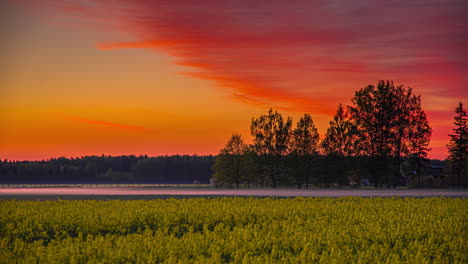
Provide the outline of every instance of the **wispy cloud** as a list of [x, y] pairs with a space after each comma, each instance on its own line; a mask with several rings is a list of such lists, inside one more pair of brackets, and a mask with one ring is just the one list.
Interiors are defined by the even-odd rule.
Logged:
[[467, 49], [468, 22], [463, 12], [468, 6], [466, 1], [452, 0], [378, 1], [279, 1], [241, 0], [237, 1], [219, 0], [195, 1], [191, 0], [163, 1], [104, 0], [99, 2], [71, 0], [67, 1], [47, 1], [49, 6], [133, 35], [135, 40], [112, 43], [103, 42], [97, 44], [98, 49], [108, 50], [126, 48], [138, 48], [151, 49], [169, 54], [177, 59], [176, 63], [189, 67], [194, 70], [184, 73], [192, 77], [208, 80], [223, 88], [236, 99], [244, 102], [293, 109], [329, 113], [333, 112], [328, 102], [347, 102], [354, 91], [367, 84], [382, 79], [392, 79], [415, 86], [418, 92], [432, 96], [443, 96], [460, 97], [467, 88], [468, 78], [465, 74], [468, 68]]
[[[367, 1], [317, 0], [268, 1], [260, 0], [176, 0], [172, 1], [160, 0], [43, 0], [17, 0], [35, 8], [54, 8], [61, 13], [78, 17], [94, 25], [123, 32], [132, 38], [110, 43], [105, 39], [96, 44], [97, 48], [111, 52], [116, 49], [147, 49], [168, 54], [173, 57], [175, 63], [187, 67], [187, 71], [180, 73], [193, 78], [207, 80], [220, 87], [230, 99], [262, 108], [268, 107], [317, 114], [332, 115], [338, 103], [348, 103], [356, 90], [380, 79], [391, 79], [414, 88], [415, 93], [422, 94], [423, 103], [434, 126], [434, 137], [447, 139], [448, 128], [442, 124], [450, 124], [453, 110], [459, 100], [467, 102], [468, 78], [468, 20], [465, 13], [468, 8], [468, 0], [381, 0]], [[130, 129], [130, 126], [77, 118], [83, 122]]]
[[57, 117], [64, 119], [81, 123], [89, 124], [108, 127], [119, 129], [134, 131], [147, 132], [154, 132], [154, 130], [152, 129], [147, 128], [139, 126], [129, 125], [118, 123], [106, 121], [90, 119], [77, 116], [62, 114], [61, 112], [60, 114], [56, 114]]

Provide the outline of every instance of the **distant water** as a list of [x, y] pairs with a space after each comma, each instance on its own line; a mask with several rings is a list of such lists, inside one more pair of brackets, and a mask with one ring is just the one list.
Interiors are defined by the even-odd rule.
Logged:
[[101, 195], [108, 196], [133, 196], [137, 195], [152, 196], [156, 199], [158, 195], [165, 196], [260, 196], [293, 197], [300, 196], [309, 197], [343, 197], [347, 196], [364, 197], [390, 197], [394, 196], [401, 197], [437, 197], [441, 196], [448, 197], [468, 197], [468, 190], [446, 189], [242, 189], [238, 190], [234, 189], [194, 189], [186, 188], [182, 189], [172, 188], [99, 188], [80, 187], [82, 188], [0, 188], [0, 198], [6, 199], [11, 198], [21, 198], [21, 196], [38, 196], [39, 199], [42, 196], [97, 196]]

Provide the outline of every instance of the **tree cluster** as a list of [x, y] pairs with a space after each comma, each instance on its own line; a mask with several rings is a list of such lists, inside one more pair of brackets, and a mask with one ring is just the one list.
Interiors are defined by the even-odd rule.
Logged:
[[293, 120], [289, 117], [285, 118], [279, 113], [270, 109], [267, 114], [252, 119], [250, 129], [253, 143], [247, 145], [239, 134], [234, 134], [226, 146], [220, 152], [214, 166], [214, 175], [218, 185], [231, 186], [234, 182], [237, 187], [242, 180], [262, 186], [269, 184], [274, 188], [281, 184], [286, 185], [294, 184], [299, 188], [313, 184], [328, 186], [332, 184], [340, 185], [359, 184], [361, 178], [368, 178], [376, 186], [393, 186], [402, 182], [406, 183], [410, 179], [402, 177], [402, 164], [411, 159], [414, 168], [419, 177], [428, 162], [427, 155], [430, 138], [432, 132], [425, 113], [421, 106], [421, 96], [413, 94], [411, 87], [397, 86], [391, 81], [380, 81], [375, 85], [370, 85], [357, 91], [351, 100], [352, 104], [346, 107], [340, 104], [322, 141], [311, 115], [304, 114], [293, 129]]
[[[183, 155], [151, 157], [146, 156], [89, 156], [78, 158], [55, 158], [45, 161], [0, 161], [0, 183], [191, 183], [195, 181], [202, 183], [209, 183], [212, 176], [218, 186], [228, 187], [255, 186], [263, 187], [269, 185], [273, 187], [294, 185], [300, 188], [312, 185], [327, 187], [349, 185], [372, 184], [376, 187], [415, 184], [423, 185], [429, 173], [429, 161], [427, 157], [432, 130], [425, 113], [421, 106], [421, 97], [414, 94], [412, 89], [401, 85], [397, 86], [391, 81], [380, 81], [375, 85], [370, 85], [356, 91], [349, 106], [339, 105], [324, 136], [320, 137], [316, 126], [310, 114], [304, 114], [295, 124], [290, 117], [284, 118], [280, 113], [271, 109], [265, 114], [252, 118], [250, 128], [251, 139], [248, 144], [240, 134], [234, 134], [216, 156], [193, 156]], [[468, 117], [461, 101], [455, 111], [453, 134], [449, 135], [451, 139], [448, 146], [449, 156], [446, 162], [439, 162], [437, 167], [447, 167], [440, 173], [448, 176], [449, 184], [453, 186], [468, 186]]]

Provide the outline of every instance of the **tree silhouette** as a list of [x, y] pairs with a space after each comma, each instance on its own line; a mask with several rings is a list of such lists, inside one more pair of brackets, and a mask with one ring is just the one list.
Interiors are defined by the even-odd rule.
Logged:
[[39, 161], [4, 161], [0, 167], [0, 183], [8, 184], [9, 183], [109, 183], [113, 182], [120, 183], [191, 183], [196, 180], [203, 183], [208, 183], [212, 173], [211, 169], [216, 159], [212, 156], [195, 156], [182, 155], [148, 157], [147, 155], [111, 156], [86, 156], [78, 158], [66, 158], [62, 157]]
[[312, 155], [318, 154], [319, 138], [318, 130], [317, 129], [310, 114], [304, 114], [304, 116], [298, 121], [297, 126], [292, 133], [291, 149], [291, 153], [293, 156], [295, 167], [294, 179], [297, 187], [300, 188], [305, 183], [307, 188], [309, 183]]
[[413, 129], [409, 132], [409, 136], [411, 139], [409, 142], [409, 158], [414, 160], [416, 164], [416, 170], [418, 178], [418, 184], [421, 184], [421, 176], [423, 168], [427, 167], [430, 161], [427, 157], [428, 151], [430, 151], [429, 145], [432, 132], [432, 130], [428, 122], [426, 114], [423, 110], [419, 109], [419, 110], [413, 117]]
[[400, 170], [401, 158], [409, 155], [411, 151], [410, 144], [416, 137], [429, 141], [431, 131], [424, 115], [418, 115], [422, 111], [420, 97], [413, 94], [411, 88], [406, 88], [402, 85], [398, 86], [394, 85], [393, 81], [386, 81], [380, 80], [376, 86], [370, 85], [357, 91], [352, 99], [353, 105], [349, 107], [350, 113], [352, 118], [356, 124], [360, 135], [359, 141], [359, 147], [367, 155], [371, 158], [371, 173], [375, 185], [386, 182], [388, 186], [397, 179], [394, 178], [399, 176]]
[[455, 128], [453, 128], [453, 134], [448, 134], [451, 138], [449, 146], [447, 145], [449, 153], [449, 159], [452, 163], [457, 177], [457, 184], [460, 188], [462, 185], [462, 175], [465, 169], [465, 162], [467, 158], [468, 148], [468, 118], [466, 110], [464, 110], [462, 102], [459, 102], [459, 106], [455, 110], [456, 116], [454, 117], [455, 123], [454, 121]]
[[285, 122], [282, 115], [277, 112], [270, 109], [266, 115], [262, 115], [257, 118], [252, 118], [250, 129], [253, 140], [252, 149], [257, 155], [262, 168], [265, 175], [269, 176], [273, 188], [277, 187], [281, 170], [282, 157], [288, 153], [288, 151], [291, 135], [292, 119], [288, 117]]
[[357, 144], [356, 135], [356, 127], [351, 120], [349, 120], [348, 114], [343, 107], [342, 104], [339, 104], [338, 108], [333, 118], [333, 120], [329, 122], [330, 127], [328, 128], [324, 139], [322, 142], [321, 146], [326, 154], [332, 156], [348, 156], [356, 153], [356, 142]]
[[[407, 175], [417, 170], [419, 184], [425, 167], [428, 163], [427, 154], [432, 131], [426, 115], [421, 106], [421, 96], [413, 94], [413, 89], [401, 85], [397, 86], [391, 81], [380, 81], [375, 85], [370, 85], [357, 91], [351, 101], [352, 105], [346, 108], [340, 104], [320, 145], [317, 129], [310, 114], [303, 114], [293, 131], [291, 118], [285, 118], [279, 113], [270, 108], [268, 113], [251, 120], [250, 130], [252, 137], [252, 145], [247, 145], [239, 134], [233, 134], [217, 157], [179, 155], [151, 157], [141, 155], [117, 156], [89, 156], [78, 158], [54, 158], [47, 161], [24, 161], [18, 162], [0, 161], [0, 182], [6, 183], [15, 182], [139, 182], [176, 183], [208, 182], [212, 174], [220, 185], [239, 187], [241, 182], [255, 182], [263, 186], [270, 183], [275, 189], [284, 178], [287, 184], [294, 184], [299, 188], [310, 183], [322, 184], [326, 187], [332, 185], [355, 184], [359, 183], [359, 177], [369, 177], [376, 187], [385, 184], [395, 186], [397, 179], [402, 179], [400, 172], [405, 171]], [[467, 114], [461, 102], [456, 110], [455, 126], [449, 146], [451, 164], [456, 171], [458, 179], [458, 185], [462, 185], [462, 174], [465, 170], [467, 160]], [[319, 145], [323, 151], [324, 155], [319, 155]]]
[[330, 127], [328, 128], [324, 139], [321, 144], [321, 147], [326, 155], [323, 160], [323, 162], [327, 168], [324, 172], [324, 182], [325, 186], [333, 182], [339, 185], [346, 184], [350, 182], [356, 182], [356, 166], [355, 162], [352, 162], [349, 157], [353, 155], [358, 155], [358, 144], [359, 142], [355, 124], [349, 118], [349, 114], [340, 103], [333, 119], [329, 123]]
[[246, 154], [248, 150], [248, 146], [244, 142], [240, 134], [233, 134], [226, 144], [226, 146], [222, 149], [221, 149], [213, 167], [214, 174], [213, 175], [216, 181], [216, 184], [222, 186], [232, 186], [234, 183], [238, 190], [241, 180], [246, 179], [248, 172], [248, 167]]

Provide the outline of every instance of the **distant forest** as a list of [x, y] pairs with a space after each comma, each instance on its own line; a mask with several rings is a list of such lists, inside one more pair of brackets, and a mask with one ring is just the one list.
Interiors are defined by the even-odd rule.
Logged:
[[45, 161], [0, 161], [0, 183], [112, 183], [165, 183], [169, 184], [188, 183], [192, 183], [196, 181], [207, 184], [212, 174], [211, 168], [215, 160], [215, 156], [196, 156], [182, 155], [149, 157], [145, 155], [137, 156], [133, 155], [125, 156], [106, 156], [89, 156], [78, 158], [56, 158]]
[[[174, 184], [191, 184], [195, 182], [202, 184], [209, 184], [213, 174], [213, 170], [217, 156], [203, 156], [181, 155], [149, 157], [145, 155], [107, 156], [88, 156], [77, 158], [67, 158], [63, 157], [40, 161], [0, 161], [0, 184], [27, 183], [33, 184], [56, 183], [149, 183]], [[362, 178], [369, 179], [371, 175], [370, 159], [365, 157], [358, 157], [338, 159], [331, 158], [325, 155], [316, 155], [310, 158], [312, 167], [309, 172], [312, 176], [310, 184], [318, 185], [322, 187], [336, 185], [349, 185], [348, 177], [352, 171], [357, 174], [356, 183]], [[290, 155], [284, 162], [290, 167], [285, 169], [286, 173], [279, 179], [280, 186], [294, 186], [296, 172], [292, 166], [294, 162], [294, 156]], [[430, 164], [437, 168], [444, 167], [445, 163], [439, 160], [431, 160]], [[252, 176], [250, 182], [251, 186], [261, 186], [256, 177]], [[397, 185], [407, 185], [405, 179], [401, 178], [393, 182]], [[428, 167], [422, 175], [427, 175], [431, 174]], [[242, 179], [243, 184], [247, 183], [248, 179]]]

